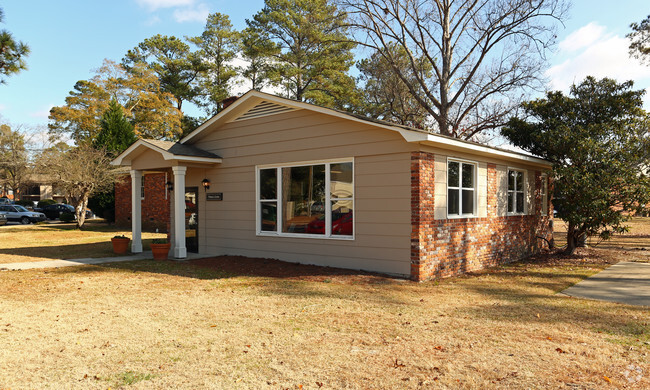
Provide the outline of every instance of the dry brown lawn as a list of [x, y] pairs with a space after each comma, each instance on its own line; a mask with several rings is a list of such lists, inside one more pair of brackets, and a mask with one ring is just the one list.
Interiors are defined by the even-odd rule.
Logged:
[[[610, 250], [587, 248], [571, 258], [547, 255], [468, 276], [427, 283], [417, 283], [371, 274], [283, 263], [271, 260], [230, 257], [183, 262], [144, 261], [58, 269], [0, 272], [0, 389], [95, 388], [334, 389], [418, 389], [422, 388], [485, 389], [560, 388], [565, 389], [650, 388], [650, 316], [648, 308], [571, 298], [555, 294], [619, 260]], [[643, 251], [630, 251], [624, 258], [632, 261]]]
[[[131, 238], [131, 232], [108, 225], [101, 220], [92, 220], [86, 222], [82, 230], [76, 229], [76, 225], [71, 223], [67, 224], [10, 225], [0, 227], [0, 264], [20, 262], [30, 262], [57, 259], [94, 258], [116, 256], [113, 252], [110, 239], [116, 235], [125, 235]], [[143, 233], [143, 246], [147, 251], [152, 238], [164, 238], [166, 234]]]

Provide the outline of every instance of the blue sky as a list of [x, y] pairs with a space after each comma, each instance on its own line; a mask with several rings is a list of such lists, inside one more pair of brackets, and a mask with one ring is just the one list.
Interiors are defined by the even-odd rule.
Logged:
[[[15, 38], [28, 44], [33, 51], [27, 60], [30, 69], [9, 78], [6, 85], [0, 85], [0, 120], [17, 125], [22, 124], [37, 131], [47, 125], [47, 115], [51, 107], [61, 105], [77, 80], [90, 79], [105, 57], [120, 62], [124, 54], [146, 38], [155, 35], [195, 36], [201, 33], [208, 13], [219, 12], [229, 15], [236, 29], [245, 27], [245, 20], [262, 8], [264, 0], [122, 0], [104, 1], [38, 0], [32, 1], [12, 0], [0, 3], [5, 13], [5, 22], [0, 28], [9, 30]], [[558, 34], [559, 47], [549, 58], [551, 66], [547, 73], [550, 88], [566, 90], [571, 83], [581, 81], [587, 75], [614, 77], [620, 81], [633, 79], [637, 88], [650, 88], [650, 68], [628, 58], [626, 35], [629, 31], [629, 23], [641, 20], [650, 13], [650, 3], [646, 0], [603, 1], [575, 0], [567, 21]], [[650, 96], [646, 96], [646, 108], [650, 109]], [[188, 113], [196, 115], [198, 111]]]

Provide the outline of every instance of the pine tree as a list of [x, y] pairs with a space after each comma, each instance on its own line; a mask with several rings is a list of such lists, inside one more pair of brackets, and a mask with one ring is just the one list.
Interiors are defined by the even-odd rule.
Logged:
[[[0, 30], [0, 76], [8, 76], [19, 72], [27, 68], [25, 61], [25, 57], [29, 54], [30, 50], [28, 46], [22, 42], [15, 41], [11, 33], [6, 30]], [[3, 22], [4, 13], [0, 7], [0, 23]], [[0, 77], [0, 84], [6, 82], [4, 78]]]
[[349, 102], [354, 89], [354, 80], [347, 73], [353, 62], [352, 50], [355, 45], [348, 39], [345, 24], [346, 14], [341, 12], [331, 0], [265, 0], [265, 7], [247, 22], [249, 29], [260, 36], [260, 48], [271, 67], [269, 77], [285, 89], [286, 96], [299, 101], [306, 101], [321, 105], [345, 109]]
[[97, 149], [103, 149], [111, 156], [115, 157], [127, 148], [137, 140], [134, 130], [134, 126], [127, 118], [122, 107], [114, 98], [110, 103], [109, 107], [103, 115], [100, 121], [101, 130], [99, 132], [93, 143], [93, 147]]

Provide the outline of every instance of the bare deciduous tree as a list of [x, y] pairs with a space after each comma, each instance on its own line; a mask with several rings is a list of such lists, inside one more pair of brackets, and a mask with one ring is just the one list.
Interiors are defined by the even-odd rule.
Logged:
[[[433, 118], [440, 134], [469, 139], [482, 131], [499, 127], [520, 103], [525, 88], [539, 86], [542, 78], [546, 50], [555, 44], [555, 24], [564, 17], [567, 7], [563, 0], [338, 0], [349, 13], [350, 23], [356, 32], [356, 43], [379, 52], [391, 65], [394, 75], [402, 80], [419, 103]], [[430, 76], [423, 72], [422, 63], [423, 59], [432, 71]], [[407, 57], [408, 68], [403, 67], [404, 59], [395, 57], [396, 52]], [[399, 51], [389, 49], [398, 45]]]
[[85, 222], [85, 212], [89, 197], [94, 194], [111, 188], [115, 179], [115, 169], [110, 166], [110, 157], [102, 150], [95, 149], [88, 145], [84, 145], [73, 148], [54, 148], [44, 151], [40, 162], [43, 171], [50, 175], [53, 181], [64, 193], [67, 199], [75, 208], [77, 227], [81, 228]]
[[7, 124], [0, 124], [0, 183], [5, 191], [10, 188], [14, 195], [14, 199], [18, 200], [22, 192], [30, 183], [30, 179], [32, 172], [32, 167], [28, 151], [26, 147], [26, 142], [25, 135], [20, 126], [14, 130]]

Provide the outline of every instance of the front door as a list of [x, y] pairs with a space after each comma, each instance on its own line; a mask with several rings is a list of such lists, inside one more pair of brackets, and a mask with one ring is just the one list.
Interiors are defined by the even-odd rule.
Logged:
[[187, 252], [198, 253], [198, 225], [199, 221], [198, 219], [199, 215], [198, 210], [198, 187], [186, 187], [185, 192], [185, 220], [186, 242]]

